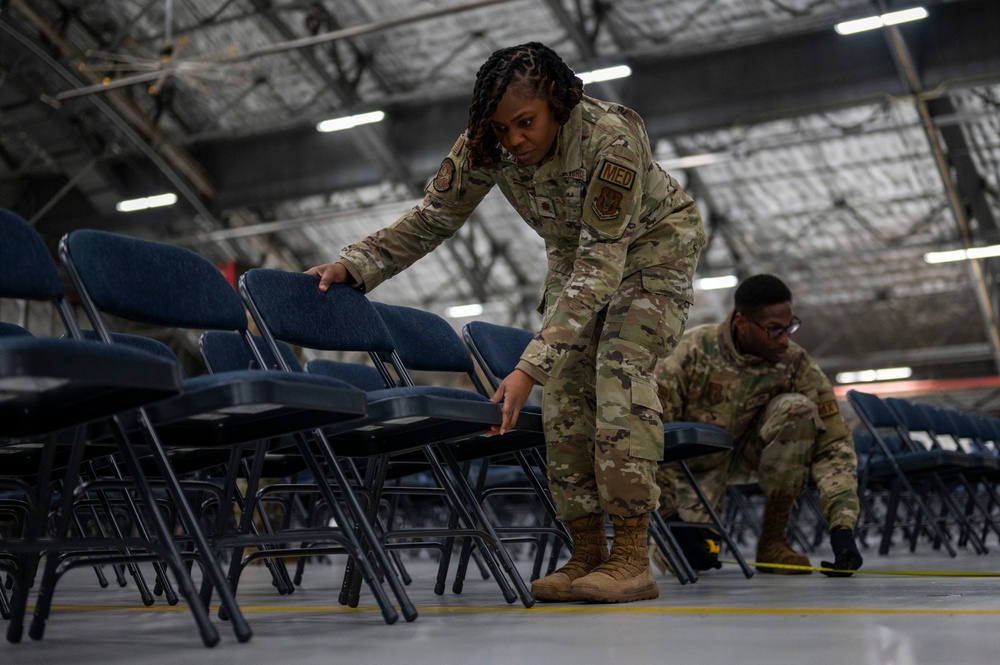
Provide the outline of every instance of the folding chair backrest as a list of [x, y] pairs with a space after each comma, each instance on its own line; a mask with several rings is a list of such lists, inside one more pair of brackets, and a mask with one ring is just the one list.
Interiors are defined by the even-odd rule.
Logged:
[[11, 211], [0, 208], [0, 267], [0, 298], [7, 298], [50, 302], [55, 306], [67, 332], [76, 337], [79, 333], [71, 308], [65, 298], [65, 292], [55, 260], [48, 250], [41, 236], [29, 223]]
[[[202, 357], [210, 372], [215, 373], [260, 368], [259, 362], [253, 356], [239, 334], [225, 331], [209, 331], [200, 336], [199, 345]], [[291, 371], [302, 371], [302, 367], [292, 348], [288, 344], [278, 343], [284, 361]], [[259, 336], [253, 336], [254, 343], [270, 369], [280, 368], [263, 338]]]
[[0, 208], [0, 263], [4, 268], [0, 273], [0, 297], [42, 301], [55, 301], [63, 297], [64, 291], [55, 261], [45, 245], [43, 239], [33, 227], [13, 212]]
[[980, 453], [984, 445], [981, 436], [977, 417], [950, 409], [941, 408], [936, 410], [940, 419], [948, 423], [947, 434], [951, 436], [962, 450], [969, 453]]
[[0, 322], [0, 337], [32, 336], [30, 332], [24, 328], [15, 324], [3, 322]]
[[92, 319], [100, 319], [92, 308], [124, 318], [148, 324], [181, 328], [241, 331], [247, 328], [246, 313], [238, 295], [214, 264], [192, 251], [179, 247], [93, 230], [80, 230], [66, 234], [60, 243], [60, 253], [67, 268], [80, 290], [84, 305]]
[[847, 395], [849, 401], [861, 419], [871, 428], [890, 428], [894, 429], [899, 425], [896, 416], [888, 407], [883, 400], [876, 395], [850, 390]]
[[912, 451], [927, 450], [940, 447], [940, 442], [930, 416], [922, 406], [907, 400], [892, 397], [884, 399], [885, 403], [898, 419], [900, 431], [905, 440], [913, 445], [908, 446]]
[[533, 337], [531, 332], [523, 329], [478, 321], [472, 321], [463, 327], [463, 336], [472, 353], [493, 389], [497, 389], [504, 378], [513, 372], [523, 352]]
[[355, 362], [348, 362], [325, 359], [313, 359], [306, 364], [306, 373], [315, 374], [337, 378], [368, 392], [387, 388], [386, 383], [382, 376], [375, 367]]
[[471, 355], [458, 334], [446, 320], [434, 313], [414, 308], [377, 302], [371, 303], [383, 320], [392, 337], [395, 349], [404, 366], [409, 370], [422, 371], [457, 372], [472, 374], [475, 370]]
[[1000, 447], [1000, 429], [995, 429], [991, 417], [987, 416], [979, 416], [974, 418], [976, 422], [977, 429], [979, 434], [978, 436], [981, 446], [989, 453], [995, 455]]
[[384, 321], [393, 339], [396, 355], [379, 359], [393, 366], [406, 384], [413, 384], [407, 371], [420, 371], [451, 374], [462, 374], [470, 380], [478, 393], [486, 395], [486, 391], [475, 371], [475, 366], [470, 352], [455, 329], [442, 317], [432, 312], [409, 307], [373, 302], [373, 306]]
[[345, 351], [391, 354], [393, 350], [393, 339], [381, 318], [364, 295], [346, 285], [331, 285], [326, 293], [318, 289], [319, 278], [301, 273], [264, 269], [251, 269], [241, 277], [240, 287], [256, 320], [276, 338], [295, 345], [318, 350]]

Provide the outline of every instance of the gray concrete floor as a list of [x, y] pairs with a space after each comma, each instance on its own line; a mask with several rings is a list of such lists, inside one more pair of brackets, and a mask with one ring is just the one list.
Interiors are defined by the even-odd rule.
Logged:
[[[366, 591], [357, 611], [336, 605], [342, 567], [337, 558], [332, 564], [310, 564], [301, 587], [290, 596], [276, 596], [263, 566], [247, 569], [238, 597], [255, 634], [247, 644], [238, 644], [227, 625], [217, 620], [223, 640], [211, 650], [203, 647], [186, 606], [142, 608], [132, 587], [98, 589], [92, 570], [74, 570], [61, 581], [44, 640], [0, 645], [0, 662], [21, 665], [141, 663], [155, 665], [278, 663], [284, 664], [379, 663], [519, 663], [724, 664], [823, 664], [996, 663], [1000, 649], [1000, 577], [857, 575], [849, 579], [829, 579], [817, 573], [806, 576], [757, 575], [746, 580], [734, 564], [704, 574], [696, 584], [680, 585], [674, 578], [658, 575], [662, 595], [657, 600], [620, 605], [538, 604], [531, 609], [505, 604], [494, 582], [471, 578], [462, 594], [433, 594], [434, 565], [428, 560], [408, 563], [414, 581], [408, 589], [421, 614], [414, 622], [385, 625]], [[867, 551], [864, 570], [979, 571], [1000, 573], [1000, 544], [993, 540], [991, 554], [979, 556], [964, 550], [954, 560], [923, 545], [915, 554], [897, 551], [884, 558]], [[813, 565], [829, 555], [822, 551], [812, 554]]]

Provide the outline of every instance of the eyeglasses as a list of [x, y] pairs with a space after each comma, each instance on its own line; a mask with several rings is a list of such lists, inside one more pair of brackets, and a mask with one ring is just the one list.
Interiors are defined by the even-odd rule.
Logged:
[[777, 339], [784, 334], [792, 335], [801, 327], [801, 320], [797, 317], [793, 317], [791, 323], [787, 326], [766, 326], [748, 317], [747, 319], [765, 331], [769, 339]]

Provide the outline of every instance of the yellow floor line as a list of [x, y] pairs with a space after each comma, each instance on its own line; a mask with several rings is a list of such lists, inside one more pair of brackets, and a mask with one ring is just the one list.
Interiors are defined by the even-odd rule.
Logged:
[[[869, 615], [940, 616], [1000, 616], [1000, 608], [965, 609], [955, 608], [904, 608], [848, 607], [839, 608], [815, 607], [649, 607], [630, 605], [551, 605], [539, 604], [528, 610], [520, 606], [473, 607], [431, 606], [417, 607], [420, 614], [469, 614], [522, 612], [554, 614], [588, 614], [703, 615]], [[372, 606], [353, 608], [338, 606], [242, 606], [244, 614], [318, 614], [342, 612], [378, 612], [379, 608]], [[55, 612], [74, 612], [107, 611], [140, 612], [189, 611], [185, 605], [148, 607], [97, 605], [56, 605], [51, 609]], [[213, 608], [214, 614], [219, 608]]]

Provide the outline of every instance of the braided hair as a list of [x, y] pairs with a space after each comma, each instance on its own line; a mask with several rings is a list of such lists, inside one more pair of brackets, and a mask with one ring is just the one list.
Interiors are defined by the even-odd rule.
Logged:
[[581, 99], [583, 92], [583, 83], [553, 50], [537, 41], [496, 50], [478, 71], [469, 116], [467, 131], [467, 146], [470, 165], [475, 168], [490, 167], [500, 159], [500, 144], [491, 126], [491, 119], [511, 82], [524, 83], [535, 97], [546, 97], [556, 122], [561, 125], [567, 122], [571, 112]]

